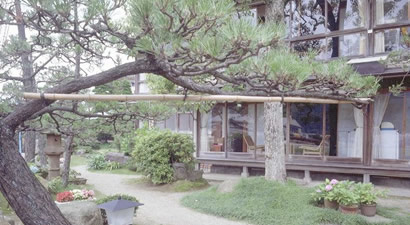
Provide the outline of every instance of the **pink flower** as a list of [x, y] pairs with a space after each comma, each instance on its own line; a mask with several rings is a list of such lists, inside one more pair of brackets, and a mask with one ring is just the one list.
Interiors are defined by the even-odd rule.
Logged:
[[333, 188], [333, 186], [331, 185], [326, 185], [325, 190], [327, 191], [331, 191]]
[[332, 179], [330, 182], [331, 185], [335, 185], [339, 183], [339, 181], [335, 179]]

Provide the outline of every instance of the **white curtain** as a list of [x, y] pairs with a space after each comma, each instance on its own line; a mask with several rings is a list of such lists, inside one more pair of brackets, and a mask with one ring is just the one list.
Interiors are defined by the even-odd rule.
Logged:
[[372, 145], [373, 151], [373, 158], [379, 158], [380, 147], [381, 133], [380, 126], [382, 122], [389, 102], [390, 94], [390, 93], [386, 94], [377, 95], [374, 102], [373, 131], [373, 141]]
[[[366, 20], [367, 16], [366, 15], [367, 1], [361, 1], [359, 0], [358, 2], [359, 14], [361, 21], [361, 26], [366, 27]], [[360, 45], [359, 54], [364, 55], [366, 52], [366, 40], [367, 34], [362, 34], [361, 32], [360, 37]]]
[[355, 132], [354, 145], [353, 151], [348, 155], [351, 157], [357, 157], [361, 158], [362, 157], [363, 147], [363, 113], [361, 109], [355, 108], [354, 109], [354, 118], [356, 126]]
[[[381, 53], [385, 52], [385, 38], [383, 30], [382, 32], [376, 32], [375, 35], [375, 53]], [[385, 23], [384, 18], [384, 1], [386, 0], [376, 0], [376, 24], [383, 24]]]
[[206, 113], [204, 112], [200, 114], [201, 118], [200, 119], [200, 152], [205, 152], [209, 151], [210, 147], [209, 145], [208, 130], [208, 121], [211, 114], [211, 112]]

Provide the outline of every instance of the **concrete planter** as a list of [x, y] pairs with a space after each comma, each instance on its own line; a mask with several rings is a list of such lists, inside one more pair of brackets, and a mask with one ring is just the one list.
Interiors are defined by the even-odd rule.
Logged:
[[78, 185], [85, 185], [87, 181], [87, 179], [83, 178], [74, 178], [76, 179], [69, 180], [70, 185], [71, 184]]

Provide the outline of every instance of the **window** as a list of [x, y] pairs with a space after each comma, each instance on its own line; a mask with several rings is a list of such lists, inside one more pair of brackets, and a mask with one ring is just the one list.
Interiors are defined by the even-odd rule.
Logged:
[[367, 33], [363, 32], [365, 33], [357, 33], [334, 37], [327, 39], [329, 40], [328, 51], [331, 57], [343, 57], [356, 56], [365, 55], [366, 51], [366, 43]]
[[179, 118], [179, 125], [178, 130], [181, 132], [192, 132], [193, 130], [193, 119], [191, 114], [189, 113], [180, 113], [178, 114]]
[[316, 60], [324, 60], [330, 58], [331, 54], [328, 50], [326, 39], [313, 39], [315, 40], [302, 41], [293, 43], [293, 49], [296, 51], [301, 53], [306, 52], [310, 50], [317, 52]]
[[169, 117], [165, 122], [165, 128], [170, 130], [173, 131], [177, 131], [177, 120], [176, 115], [173, 115]]
[[320, 4], [319, 1], [313, 0], [294, 0], [289, 2], [286, 8], [290, 8], [290, 11], [294, 13], [291, 14], [291, 27], [290, 31], [291, 37], [295, 37], [302, 36], [325, 33], [326, 29], [325, 24], [325, 11], [324, 4]]
[[410, 21], [410, 1], [408, 0], [376, 0], [376, 11], [376, 17], [375, 17], [377, 26], [378, 25], [383, 24], [388, 24], [402, 22]]
[[[309, 151], [308, 148], [315, 148], [322, 144], [321, 143], [323, 139], [323, 115], [322, 111], [323, 109], [322, 105], [318, 104], [305, 104], [299, 103], [297, 104], [291, 104], [291, 115], [289, 123], [290, 125], [290, 137], [291, 149], [290, 154], [303, 155], [320, 155], [327, 154], [328, 156], [329, 149], [321, 149], [317, 151]], [[322, 153], [319, 151], [323, 151]]]
[[[228, 151], [233, 152], [248, 152], [249, 145], [254, 145], [255, 135], [254, 137], [255, 125], [254, 119], [255, 117], [255, 104], [239, 103], [233, 103], [228, 105], [228, 120], [227, 143]], [[252, 144], [245, 141], [246, 137], [248, 140], [252, 139]]]
[[363, 0], [328, 0], [328, 6], [327, 26], [329, 31], [347, 30], [356, 28], [365, 27], [367, 5], [367, 1]]
[[404, 38], [404, 36], [409, 36], [410, 34], [410, 27], [400, 27], [402, 28], [389, 29], [377, 31], [375, 35], [375, 46], [374, 44], [375, 53], [381, 53], [395, 51], [403, 49], [407, 49], [410, 48], [410, 44], [409, 43], [405, 43]]
[[200, 126], [200, 141], [201, 153], [211, 152], [212, 153], [219, 153], [225, 151], [225, 142], [224, 137], [225, 139], [224, 127], [226, 122], [224, 118], [226, 112], [225, 109], [224, 104], [218, 104], [213, 107], [211, 111], [207, 113], [201, 113]]
[[394, 96], [390, 94], [381, 94], [376, 96], [374, 106], [374, 122], [373, 126], [375, 127], [373, 135], [373, 158], [378, 159], [410, 159], [410, 128], [409, 130], [410, 122], [410, 92], [404, 92], [397, 96]]

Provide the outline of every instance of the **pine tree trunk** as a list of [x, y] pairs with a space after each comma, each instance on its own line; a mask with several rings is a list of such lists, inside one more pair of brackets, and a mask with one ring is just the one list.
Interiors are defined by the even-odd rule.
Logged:
[[[283, 183], [286, 179], [285, 150], [284, 143], [283, 120], [283, 107], [281, 103], [277, 102], [265, 102], [264, 105], [264, 112], [265, 126], [264, 130], [265, 138], [265, 178], [268, 180], [275, 180]], [[266, 0], [266, 21], [284, 22], [284, 0]]]
[[20, 219], [25, 225], [71, 225], [61, 213], [48, 192], [39, 182], [29, 168], [26, 163], [17, 150], [17, 144], [13, 139], [14, 133], [15, 131], [0, 121], [0, 190]]
[[64, 187], [67, 187], [69, 180], [70, 166], [71, 158], [73, 151], [73, 143], [74, 137], [75, 136], [71, 135], [67, 137], [64, 153], [64, 160], [62, 176], [62, 182]]
[[34, 162], [35, 157], [36, 141], [36, 133], [32, 131], [27, 131], [29, 132], [25, 132], [23, 136], [23, 150], [25, 154], [25, 160], [28, 162]]
[[38, 137], [38, 141], [37, 150], [40, 160], [40, 164], [42, 168], [46, 168], [48, 163], [47, 161], [47, 157], [45, 153], [46, 141], [46, 135], [41, 134], [36, 137]]
[[283, 120], [283, 107], [281, 103], [277, 102], [265, 102], [264, 105], [264, 116], [265, 124], [264, 128], [265, 142], [265, 178], [268, 180], [273, 180], [277, 181], [282, 182], [286, 181], [286, 176], [285, 153], [284, 143]]
[[[21, 63], [23, 79], [23, 88], [25, 92], [36, 92], [37, 88], [35, 79], [33, 75], [33, 65], [31, 57], [31, 51], [21, 51], [20, 57], [21, 59]], [[24, 147], [25, 158], [27, 162], [33, 162], [35, 157], [36, 141], [36, 133], [32, 131], [27, 131], [24, 136], [24, 144], [23, 149]], [[25, 30], [25, 26], [22, 20], [23, 16], [21, 8], [21, 0], [15, 0], [15, 4], [16, 14], [18, 25], [17, 24], [18, 32], [18, 37], [20, 41], [25, 42], [27, 41]]]

